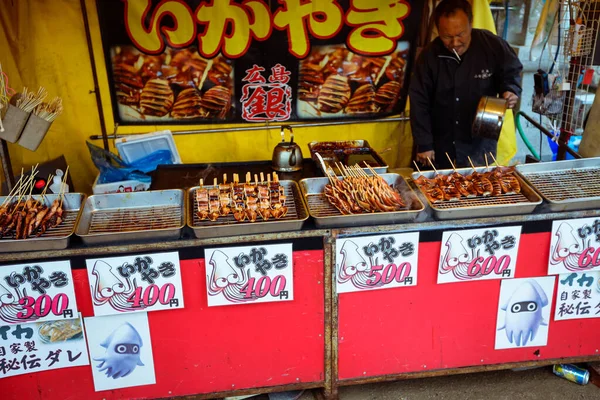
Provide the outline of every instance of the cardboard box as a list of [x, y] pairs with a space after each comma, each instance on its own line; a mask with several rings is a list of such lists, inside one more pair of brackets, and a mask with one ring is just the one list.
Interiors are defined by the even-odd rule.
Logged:
[[98, 183], [99, 175], [95, 179], [93, 186], [92, 185], [93, 194], [99, 194], [120, 193], [124, 192], [145, 191], [149, 189], [151, 182], [147, 183], [136, 180], [131, 180], [108, 183]]

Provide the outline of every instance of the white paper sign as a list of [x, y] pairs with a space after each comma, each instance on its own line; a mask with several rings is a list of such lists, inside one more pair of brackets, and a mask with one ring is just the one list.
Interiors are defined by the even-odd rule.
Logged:
[[79, 317], [74, 319], [70, 319], [22, 324], [0, 326], [0, 378], [64, 368], [89, 365], [89, 361], [83, 328], [83, 323]]
[[116, 315], [85, 318], [88, 346], [90, 353], [95, 390], [100, 391], [152, 384], [156, 384], [152, 347], [147, 313], [129, 313]]
[[94, 311], [94, 315], [98, 316], [134, 312], [145, 312], [183, 308], [184, 306], [179, 257], [178, 252], [171, 252], [86, 260], [87, 268]]
[[413, 286], [417, 285], [418, 250], [419, 242], [419, 232], [412, 233], [392, 234], [373, 236], [366, 236], [338, 239], [336, 241], [336, 283], [337, 293], [344, 293], [368, 290]]
[[0, 324], [12, 324], [58, 320], [77, 317], [78, 313], [71, 270], [70, 261], [54, 261], [48, 262], [23, 264], [4, 266], [0, 267]]
[[551, 275], [594, 270], [600, 271], [600, 218], [585, 218], [581, 219], [577, 219], [553, 221], [548, 274]]
[[560, 320], [590, 318], [600, 318], [600, 271], [587, 271], [589, 272], [573, 273], [560, 275], [557, 292], [557, 300], [555, 310], [555, 320]]
[[497, 318], [497, 326], [495, 342], [495, 349], [547, 346], [551, 305], [553, 296], [555, 277], [551, 276], [542, 277], [502, 280], [501, 285]]
[[510, 278], [514, 277], [521, 231], [521, 226], [499, 227], [444, 232], [442, 239], [442, 245], [438, 273], [438, 284], [443, 283], [463, 282], [467, 281]]
[[289, 301], [294, 299], [292, 243], [281, 244], [205, 249], [206, 278], [208, 306], [213, 306], [282, 301]]

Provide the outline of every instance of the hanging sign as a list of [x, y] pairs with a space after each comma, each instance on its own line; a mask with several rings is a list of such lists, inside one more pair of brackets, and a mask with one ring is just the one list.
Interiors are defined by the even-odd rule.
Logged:
[[486, 228], [444, 232], [442, 239], [442, 246], [438, 271], [438, 283], [444, 283], [461, 282], [475, 280], [498, 279], [514, 277], [521, 230], [520, 226], [506, 227]]
[[0, 378], [24, 374], [28, 374], [62, 368], [89, 365], [89, 361], [81, 318], [72, 319], [0, 326]]
[[403, 112], [406, 102], [408, 82], [423, 0], [366, 1], [362, 0], [245, 0], [202, 1], [197, 0], [104, 0], [96, 2], [115, 122], [121, 125], [158, 124], [192, 124], [331, 119], [367, 119]]
[[557, 300], [555, 310], [555, 320], [579, 319], [584, 318], [600, 318], [600, 271], [589, 271], [587, 272], [574, 273], [560, 275], [558, 284], [557, 295]]
[[70, 265], [69, 261], [56, 261], [50, 262], [23, 264], [4, 266], [0, 269], [0, 324], [13, 324], [33, 322], [49, 321], [76, 317], [78, 313]]
[[409, 233], [355, 237], [336, 240], [336, 283], [337, 293], [344, 293], [368, 290], [393, 288], [417, 285], [418, 250], [419, 242], [419, 232]]
[[294, 300], [293, 276], [292, 243], [285, 244], [263, 245], [237, 247], [205, 249], [206, 278], [208, 306], [234, 305], [234, 304], [289, 301]]
[[600, 218], [584, 218], [577, 219], [553, 221], [548, 274], [552, 275], [594, 270], [600, 271]]
[[107, 315], [131, 312], [143, 312], [175, 309], [184, 307], [179, 256], [177, 252], [170, 252], [86, 260], [91, 293], [95, 316]]

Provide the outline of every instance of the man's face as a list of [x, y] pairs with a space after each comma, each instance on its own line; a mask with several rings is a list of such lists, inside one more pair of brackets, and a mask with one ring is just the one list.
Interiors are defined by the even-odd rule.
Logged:
[[455, 50], [461, 57], [467, 50], [471, 42], [471, 30], [472, 28], [467, 15], [464, 11], [458, 10], [454, 13], [447, 16], [443, 16], [439, 19], [438, 28], [439, 36], [446, 48], [452, 52]]

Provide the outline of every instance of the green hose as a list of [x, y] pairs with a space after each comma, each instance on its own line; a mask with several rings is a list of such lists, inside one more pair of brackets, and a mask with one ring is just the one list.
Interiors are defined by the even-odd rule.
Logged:
[[520, 120], [520, 115], [523, 113], [520, 111], [516, 113], [515, 124], [518, 131], [523, 141], [526, 145], [529, 150], [533, 155], [536, 159], [540, 160], [540, 157], [532, 145], [527, 138], [523, 131]]

